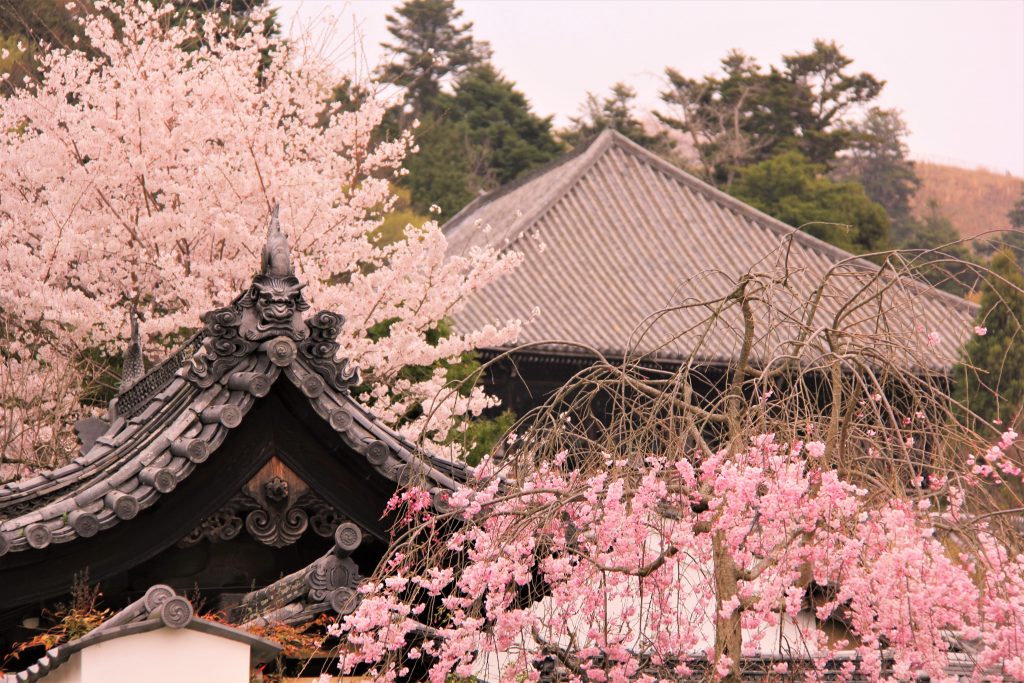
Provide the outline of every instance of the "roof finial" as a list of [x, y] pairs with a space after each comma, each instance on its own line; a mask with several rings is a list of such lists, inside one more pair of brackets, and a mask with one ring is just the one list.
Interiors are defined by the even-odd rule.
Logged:
[[139, 321], [137, 310], [133, 303], [130, 308], [130, 317], [131, 339], [125, 353], [120, 384], [120, 392], [124, 392], [138, 381], [145, 373], [141, 341]]
[[289, 249], [287, 237], [281, 230], [279, 220], [279, 212], [280, 206], [276, 201], [273, 206], [270, 220], [268, 226], [267, 238], [262, 257], [262, 274], [273, 277], [285, 277], [294, 274], [291, 267]]

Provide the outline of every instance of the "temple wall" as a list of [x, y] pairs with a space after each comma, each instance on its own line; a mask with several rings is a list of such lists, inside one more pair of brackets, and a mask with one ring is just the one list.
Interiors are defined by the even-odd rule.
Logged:
[[72, 655], [70, 659], [43, 679], [47, 683], [154, 683], [250, 683], [250, 647], [246, 644], [189, 629], [161, 628], [153, 631], [124, 636], [92, 645]]

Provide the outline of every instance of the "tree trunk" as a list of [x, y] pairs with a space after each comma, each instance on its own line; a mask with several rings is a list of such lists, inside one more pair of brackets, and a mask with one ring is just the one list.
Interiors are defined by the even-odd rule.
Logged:
[[741, 610], [738, 606], [727, 618], [723, 618], [722, 613], [723, 605], [738, 595], [738, 579], [736, 565], [727, 550], [723, 533], [717, 530], [713, 536], [713, 570], [716, 594], [715, 611], [715, 642], [714, 661], [710, 663], [715, 669], [722, 657], [727, 655], [731, 660], [729, 675], [722, 679], [731, 683], [740, 683], [741, 658], [742, 652]]

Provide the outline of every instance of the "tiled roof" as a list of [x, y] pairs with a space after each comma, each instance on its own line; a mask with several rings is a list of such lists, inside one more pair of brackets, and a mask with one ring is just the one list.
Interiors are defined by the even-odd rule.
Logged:
[[22, 671], [4, 675], [2, 680], [6, 683], [31, 683], [45, 678], [64, 663], [74, 654], [90, 646], [114, 639], [161, 628], [190, 629], [243, 643], [250, 647], [250, 657], [253, 664], [269, 661], [281, 652], [282, 647], [277, 643], [220, 623], [195, 617], [193, 607], [185, 597], [176, 595], [170, 587], [159, 584], [151, 587], [142, 598], [132, 603], [83, 636], [50, 649], [38, 660]]
[[[399, 483], [411, 475], [421, 476], [439, 489], [454, 488], [458, 479], [465, 477], [465, 465], [430, 456], [382, 423], [347, 391], [334, 389], [301, 353], [285, 359], [271, 358], [269, 350], [255, 349], [209, 386], [201, 387], [189, 378], [190, 361], [197, 345], [193, 339], [186, 343], [187, 352], [173, 354], [180, 366], [172, 372], [163, 362], [132, 387], [152, 386], [148, 392], [132, 396], [133, 409], [126, 415], [118, 410], [108, 429], [89, 450], [61, 468], [0, 486], [0, 554], [38, 549], [94, 535], [131, 519], [172, 491], [215, 453], [230, 431], [239, 428], [250, 409], [279, 380], [295, 384], [318, 415], [337, 433], [339, 442], [364, 455], [372, 467], [383, 476]], [[159, 375], [165, 378], [159, 382], [148, 380]]]
[[[864, 301], [879, 288], [877, 284], [859, 291], [878, 271], [878, 266], [777, 221], [693, 177], [613, 131], [606, 131], [588, 146], [517, 182], [476, 200], [449, 221], [444, 230], [453, 253], [467, 253], [474, 245], [518, 250], [526, 257], [521, 267], [472, 296], [454, 316], [457, 326], [469, 329], [513, 318], [528, 320], [535, 305], [540, 314], [524, 326], [518, 344], [538, 344], [545, 353], [581, 353], [580, 344], [612, 357], [634, 356], [726, 362], [734, 359], [740, 342], [741, 319], [735, 306], [709, 332], [703, 324], [708, 312], [704, 306], [685, 306], [725, 295], [745, 273], [789, 274], [786, 286], [773, 289], [773, 321], [754, 352], [765, 356], [773, 342], [794, 338], [795, 328], [783, 320], [800, 312], [816, 287], [831, 274], [813, 324], [829, 324], [843, 304], [853, 299]], [[913, 343], [923, 344], [929, 332], [939, 332], [939, 345], [930, 350], [933, 368], [950, 367], [972, 323], [975, 307], [967, 301], [927, 287], [916, 280], [887, 276], [880, 282], [898, 285], [887, 290], [887, 326]], [[866, 312], [848, 317], [840, 326], [849, 331], [865, 331], [875, 320]], [[651, 314], [672, 308], [655, 320]], [[698, 350], [699, 337], [709, 334]]]

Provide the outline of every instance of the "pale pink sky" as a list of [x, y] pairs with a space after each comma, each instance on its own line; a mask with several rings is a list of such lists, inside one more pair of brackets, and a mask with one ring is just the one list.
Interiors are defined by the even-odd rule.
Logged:
[[[474, 22], [474, 36], [492, 43], [495, 64], [529, 97], [536, 111], [563, 124], [576, 112], [587, 91], [604, 93], [613, 82], [626, 81], [638, 91], [641, 108], [656, 107], [667, 64], [693, 77], [713, 71], [727, 50], [738, 47], [765, 64], [777, 62], [780, 54], [809, 49], [814, 38], [835, 39], [855, 61], [853, 67], [888, 81], [879, 104], [901, 109], [912, 131], [909, 141], [913, 156], [970, 167], [978, 165], [1024, 177], [1024, 0], [972, 1], [729, 2], [626, 0], [455, 0], [465, 18]], [[384, 16], [398, 3], [380, 0], [276, 0], [285, 29], [321, 20], [325, 13], [340, 17], [340, 31], [349, 35], [355, 25], [362, 35], [360, 63], [374, 65], [383, 57], [378, 44], [388, 38]], [[346, 69], [354, 63], [351, 40], [335, 48], [338, 62]]]

